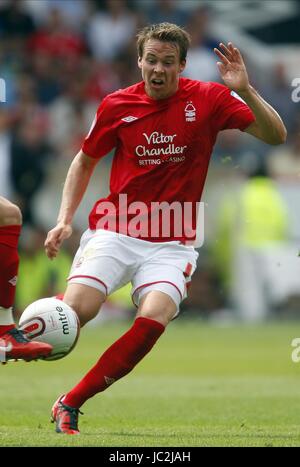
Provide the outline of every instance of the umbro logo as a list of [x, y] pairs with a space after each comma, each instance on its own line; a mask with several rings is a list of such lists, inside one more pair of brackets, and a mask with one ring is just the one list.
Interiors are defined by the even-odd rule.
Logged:
[[113, 378], [109, 378], [111, 377], [104, 376], [105, 381], [107, 385], [108, 386], [109, 386], [115, 382], [116, 380]]
[[121, 119], [121, 120], [126, 122], [129, 123], [137, 119], [139, 117], [130, 116], [128, 116]]
[[13, 278], [8, 281], [12, 286], [16, 286], [17, 282], [17, 276], [14, 276]]
[[231, 96], [232, 96], [239, 100], [245, 104], [247, 105], [246, 103], [236, 92], [232, 91], [231, 90], [231, 94], [230, 92]]

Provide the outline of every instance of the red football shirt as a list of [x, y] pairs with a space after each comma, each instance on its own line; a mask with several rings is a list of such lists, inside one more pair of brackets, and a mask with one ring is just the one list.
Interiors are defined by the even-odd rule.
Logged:
[[109, 196], [96, 202], [89, 216], [89, 224], [91, 229], [101, 228], [152, 241], [191, 240], [195, 235], [197, 204], [200, 200], [214, 143], [220, 130], [235, 128], [245, 130], [255, 119], [251, 110], [225, 86], [217, 83], [196, 81], [180, 77], [178, 91], [171, 97], [160, 100], [155, 100], [146, 95], [144, 81], [109, 95], [101, 102], [91, 129], [82, 147], [84, 153], [93, 158], [100, 159], [115, 148], [115, 152], [111, 172]]

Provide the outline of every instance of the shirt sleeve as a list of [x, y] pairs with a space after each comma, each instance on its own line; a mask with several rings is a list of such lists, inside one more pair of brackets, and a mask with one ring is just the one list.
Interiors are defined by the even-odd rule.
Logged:
[[239, 95], [232, 91], [227, 87], [221, 84], [215, 83], [210, 83], [209, 95], [213, 112], [212, 119], [214, 127], [217, 131], [228, 129], [239, 129], [242, 131], [246, 129], [255, 119], [254, 114], [244, 101], [241, 99]]
[[116, 120], [114, 117], [113, 106], [109, 104], [109, 100], [107, 96], [101, 103], [91, 126], [90, 130], [83, 143], [82, 150], [88, 156], [96, 159], [100, 159], [110, 152], [117, 144], [117, 129]]

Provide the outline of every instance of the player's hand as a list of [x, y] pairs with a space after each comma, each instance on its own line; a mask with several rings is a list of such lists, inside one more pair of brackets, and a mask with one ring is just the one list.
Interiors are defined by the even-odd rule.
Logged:
[[215, 53], [221, 61], [217, 63], [218, 68], [225, 85], [232, 90], [236, 92], [240, 92], [247, 91], [250, 85], [246, 68], [240, 51], [229, 42], [227, 46], [222, 43], [218, 44], [220, 49], [214, 48]]
[[72, 233], [72, 229], [71, 225], [67, 224], [59, 223], [51, 230], [49, 232], [46, 239], [44, 244], [46, 253], [49, 258], [52, 259], [56, 257], [60, 248], [60, 247], [64, 240], [70, 237]]

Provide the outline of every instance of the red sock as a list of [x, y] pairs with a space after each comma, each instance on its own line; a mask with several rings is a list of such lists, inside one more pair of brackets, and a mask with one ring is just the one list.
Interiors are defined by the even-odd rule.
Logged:
[[0, 269], [0, 306], [4, 308], [10, 308], [14, 302], [18, 270], [19, 258], [17, 247], [18, 247], [18, 242], [21, 230], [21, 225], [13, 225], [9, 226], [0, 226], [0, 262], [1, 260]]
[[67, 405], [78, 408], [88, 399], [95, 395], [96, 393], [104, 391], [107, 387], [130, 372], [134, 367], [151, 349], [157, 340], [163, 332], [165, 328], [161, 323], [148, 318], [138, 317], [135, 321], [132, 327], [119, 339], [110, 347], [106, 351], [100, 358], [96, 364], [87, 374], [65, 397], [63, 402]]

